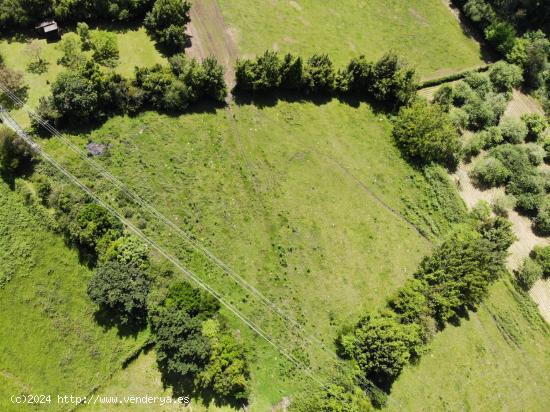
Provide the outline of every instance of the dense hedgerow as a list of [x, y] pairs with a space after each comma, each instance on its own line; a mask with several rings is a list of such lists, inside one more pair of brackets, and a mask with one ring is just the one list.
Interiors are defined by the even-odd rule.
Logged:
[[[62, 123], [87, 123], [104, 119], [114, 114], [135, 113], [145, 109], [152, 109], [171, 112], [182, 112], [198, 100], [210, 100], [218, 103], [224, 100], [226, 92], [223, 69], [214, 58], [207, 58], [201, 64], [182, 55], [173, 56], [171, 67], [156, 65], [149, 68], [135, 68], [135, 78], [130, 80], [112, 72], [104, 72], [94, 63], [88, 62], [74, 70], [62, 72], [52, 84], [52, 95], [39, 101], [38, 112], [45, 120], [54, 125]], [[35, 128], [40, 125], [34, 120]]]
[[378, 313], [368, 314], [361, 318], [351, 331], [341, 334], [337, 341], [340, 355], [354, 360], [365, 377], [389, 389], [393, 381], [407, 364], [421, 355], [424, 345], [438, 329], [444, 327], [445, 323], [458, 319], [468, 310], [477, 308], [487, 295], [489, 287], [506, 272], [505, 265], [507, 250], [515, 239], [509, 221], [500, 217], [491, 217], [487, 207], [477, 207], [467, 222], [457, 227], [430, 256], [424, 259], [413, 278], [409, 281], [389, 299], [387, 309]]
[[398, 107], [410, 103], [416, 91], [416, 79], [414, 70], [408, 66], [393, 53], [388, 53], [376, 62], [369, 62], [362, 56], [352, 59], [344, 70], [337, 71], [329, 57], [325, 54], [314, 55], [305, 61], [300, 57], [289, 54], [282, 57], [277, 53], [272, 51], [268, 51], [254, 59], [239, 59], [236, 64], [236, 91], [249, 92], [257, 94], [284, 90], [298, 92], [306, 94], [321, 94], [330, 95], [336, 93], [349, 93], [380, 102], [391, 107]]

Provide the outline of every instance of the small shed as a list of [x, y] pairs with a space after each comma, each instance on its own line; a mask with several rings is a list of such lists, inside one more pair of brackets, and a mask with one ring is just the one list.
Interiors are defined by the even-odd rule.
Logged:
[[57, 23], [53, 20], [49, 20], [41, 23], [37, 26], [35, 28], [38, 32], [39, 33], [44, 36], [50, 38], [55, 38], [59, 37], [59, 28]]

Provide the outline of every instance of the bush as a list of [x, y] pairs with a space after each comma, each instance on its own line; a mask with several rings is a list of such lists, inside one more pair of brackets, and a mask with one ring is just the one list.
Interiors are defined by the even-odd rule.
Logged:
[[550, 246], [540, 246], [536, 245], [533, 249], [531, 253], [531, 257], [541, 266], [543, 275], [546, 278], [550, 277]]
[[82, 51], [83, 46], [81, 38], [76, 33], [69, 32], [62, 37], [60, 42], [55, 47], [63, 54], [57, 61], [57, 63], [73, 70], [76, 70], [84, 65], [86, 61], [86, 55]]
[[504, 117], [501, 121], [499, 127], [504, 140], [509, 143], [516, 144], [522, 143], [527, 135], [528, 130], [526, 126], [523, 122], [518, 119], [510, 117]]
[[534, 173], [534, 168], [529, 160], [528, 155], [520, 145], [503, 144], [494, 148], [489, 151], [489, 155], [498, 159], [499, 159], [510, 172], [513, 179], [522, 177], [526, 175], [530, 175]]
[[118, 64], [119, 54], [116, 34], [104, 31], [96, 31], [92, 33], [91, 40], [91, 48], [93, 51], [93, 57], [94, 61], [105, 66], [113, 68]]
[[463, 154], [466, 161], [468, 161], [473, 157], [478, 156], [486, 144], [484, 137], [481, 133], [477, 133], [470, 138], [466, 143], [463, 148]]
[[519, 285], [523, 289], [527, 291], [531, 289], [535, 282], [542, 277], [543, 273], [542, 267], [534, 260], [530, 258], [526, 258], [519, 270], [515, 271], [516, 280]]
[[493, 91], [493, 86], [488, 74], [487, 73], [473, 72], [469, 72], [464, 78], [464, 80], [479, 97], [483, 98], [489, 93]]
[[397, 145], [406, 157], [424, 163], [436, 162], [446, 164], [456, 162], [461, 148], [458, 132], [444, 111], [437, 105], [431, 105], [419, 99], [410, 106], [401, 109], [394, 125], [393, 135]]
[[489, 42], [493, 44], [496, 48], [502, 55], [506, 55], [511, 51], [514, 46], [516, 37], [516, 32], [513, 26], [507, 22], [501, 21], [495, 21], [489, 26], [484, 30], [485, 37]]
[[15, 132], [0, 124], [0, 173], [6, 176], [12, 176], [20, 174], [30, 167], [33, 161], [33, 154], [29, 147]]
[[465, 81], [458, 81], [453, 87], [453, 106], [461, 107], [476, 96], [475, 92], [472, 89]]
[[550, 205], [547, 200], [546, 202], [543, 201], [541, 205], [537, 215], [534, 219], [533, 223], [533, 227], [536, 233], [542, 236], [550, 236]]
[[126, 265], [135, 267], [141, 270], [147, 270], [149, 266], [149, 259], [147, 246], [133, 236], [123, 236], [109, 244], [107, 248], [99, 257], [100, 262], [117, 262]]
[[321, 93], [326, 94], [331, 93], [334, 89], [335, 83], [335, 74], [332, 62], [326, 53], [322, 55], [314, 55], [308, 60], [304, 70], [304, 87], [307, 93]]
[[387, 53], [372, 66], [372, 73], [371, 75], [372, 81], [368, 89], [372, 97], [378, 101], [396, 108], [409, 104], [416, 95], [417, 84], [415, 71], [403, 61], [395, 53]]
[[472, 130], [480, 130], [492, 125], [496, 125], [498, 121], [494, 108], [489, 102], [477, 96], [473, 97], [462, 107], [468, 116], [468, 127]]
[[494, 198], [492, 205], [493, 212], [498, 216], [507, 217], [509, 210], [513, 210], [516, 206], [516, 200], [513, 196], [504, 194]]
[[548, 123], [544, 116], [534, 113], [526, 113], [521, 118], [526, 126], [528, 131], [527, 135], [527, 139], [536, 141], [543, 137], [545, 132], [548, 127]]
[[103, 310], [109, 311], [122, 325], [131, 324], [141, 324], [146, 319], [147, 309], [147, 299], [150, 288], [150, 282], [147, 277], [146, 273], [134, 265], [115, 261], [110, 261], [101, 265], [96, 269], [87, 289], [88, 294], [92, 301], [96, 304]]
[[523, 147], [532, 165], [537, 166], [542, 164], [546, 156], [546, 152], [543, 147], [535, 143], [529, 143], [523, 146]]
[[512, 89], [520, 86], [523, 80], [522, 70], [519, 66], [502, 61], [498, 61], [489, 68], [489, 77], [496, 91], [501, 92], [510, 92]]
[[36, 193], [42, 205], [47, 205], [49, 197], [52, 192], [52, 186], [47, 176], [40, 174], [36, 174], [33, 178], [33, 182], [35, 186]]
[[73, 72], [63, 72], [57, 78], [52, 86], [53, 104], [56, 110], [64, 120], [72, 122], [79, 122], [83, 121], [87, 122], [91, 119], [97, 119], [100, 113], [99, 98], [94, 83], [90, 80], [79, 73]]
[[[23, 73], [12, 70], [4, 66], [0, 66], [0, 84], [11, 91], [18, 99], [24, 102], [26, 101], [28, 93], [28, 87], [24, 81]], [[14, 102], [11, 98], [7, 96], [4, 92], [0, 91], [0, 105], [1, 105], [8, 109], [12, 109], [18, 107], [19, 104]]]
[[151, 11], [147, 13], [144, 22], [147, 31], [164, 51], [169, 54], [174, 54], [180, 52], [184, 49], [186, 42], [186, 38], [185, 33], [186, 25], [190, 20], [189, 16], [190, 2], [186, 0], [156, 0]]
[[491, 126], [486, 129], [478, 133], [479, 134], [484, 143], [484, 148], [487, 149], [497, 146], [503, 143], [504, 140], [501, 129], [497, 126]]
[[421, 339], [421, 330], [417, 324], [400, 324], [395, 318], [376, 315], [367, 315], [358, 322], [354, 331], [353, 357], [366, 378], [372, 380], [376, 383], [385, 385], [395, 379], [408, 362], [418, 356]]
[[509, 170], [505, 167], [501, 161], [491, 156], [478, 160], [470, 173], [471, 177], [476, 180], [479, 184], [488, 186], [490, 187], [503, 185], [508, 181], [511, 175]]
[[456, 129], [466, 129], [469, 123], [468, 113], [467, 112], [461, 108], [453, 107], [449, 110], [449, 119]]
[[451, 109], [453, 102], [453, 88], [450, 84], [446, 84], [438, 88], [433, 97], [433, 102], [440, 105], [447, 111]]
[[91, 251], [95, 251], [95, 248], [102, 238], [107, 235], [111, 238], [117, 238], [121, 236], [122, 232], [122, 224], [116, 219], [104, 208], [96, 204], [86, 204], [85, 206], [73, 211], [74, 216], [68, 229], [70, 238], [79, 245]]

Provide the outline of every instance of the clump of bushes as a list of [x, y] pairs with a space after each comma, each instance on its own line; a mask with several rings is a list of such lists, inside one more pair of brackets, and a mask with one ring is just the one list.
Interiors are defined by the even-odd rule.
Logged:
[[531, 253], [531, 258], [535, 261], [541, 266], [542, 270], [543, 277], [546, 278], [550, 277], [550, 246], [540, 246], [536, 245], [533, 249]]
[[515, 273], [516, 280], [519, 285], [523, 289], [527, 291], [531, 289], [535, 282], [542, 277], [543, 271], [541, 265], [532, 258], [527, 258], [519, 269]]
[[[104, 72], [94, 63], [88, 62], [74, 70], [62, 72], [52, 85], [52, 96], [40, 99], [37, 111], [49, 124], [56, 125], [62, 122], [79, 123], [102, 120], [114, 114], [128, 113], [132, 114], [144, 109], [153, 109], [171, 112], [181, 112], [199, 100], [210, 100], [218, 103], [223, 101], [226, 93], [226, 88], [221, 65], [213, 58], [207, 58], [201, 63], [187, 59], [183, 54], [172, 57], [170, 67], [158, 65], [148, 68], [135, 68], [135, 79], [127, 79], [113, 72]], [[40, 130], [40, 125], [32, 118], [34, 128]]]
[[12, 130], [0, 124], [0, 174], [6, 177], [11, 178], [21, 174], [28, 170], [32, 165], [34, 161], [34, 156], [28, 145]]
[[498, 158], [490, 157], [485, 157], [477, 161], [470, 173], [471, 177], [479, 184], [491, 187], [503, 185], [510, 179], [511, 173]]
[[219, 313], [219, 304], [213, 298], [183, 282], [179, 282], [172, 285], [166, 294], [151, 308], [149, 320], [155, 343], [159, 368], [165, 377], [193, 383], [202, 389], [209, 389], [219, 398], [242, 402], [246, 400], [249, 393], [248, 382], [250, 374], [246, 354], [242, 345], [230, 331]]
[[185, 0], [155, 0], [153, 7], [147, 14], [144, 21], [145, 28], [151, 37], [155, 40], [162, 50], [171, 55], [183, 51], [187, 41], [185, 32], [186, 26], [190, 21], [189, 12], [191, 5], [189, 1]]
[[394, 123], [393, 136], [398, 147], [407, 158], [423, 163], [435, 162], [445, 164], [453, 164], [457, 161], [461, 148], [458, 132], [445, 112], [439, 105], [431, 105], [423, 100], [417, 100], [410, 106], [402, 108]]
[[288, 54], [281, 58], [277, 52], [267, 51], [255, 59], [238, 59], [236, 66], [236, 90], [255, 94], [284, 90], [309, 94], [320, 94], [329, 95], [335, 93], [350, 93], [366, 98], [370, 98], [392, 107], [399, 107], [410, 102], [414, 95], [416, 90], [415, 72], [393, 53], [388, 53], [376, 62], [369, 62], [362, 56], [352, 59], [346, 69], [337, 72], [328, 56], [323, 54], [312, 56], [305, 62], [299, 57]]
[[528, 132], [527, 127], [521, 120], [510, 117], [504, 117], [501, 121], [499, 127], [501, 133], [504, 141], [509, 143], [516, 144], [522, 143], [527, 135]]

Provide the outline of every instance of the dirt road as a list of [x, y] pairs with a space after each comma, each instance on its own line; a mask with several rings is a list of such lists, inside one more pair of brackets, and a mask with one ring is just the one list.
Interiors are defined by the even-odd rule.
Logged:
[[234, 63], [238, 56], [238, 51], [234, 34], [231, 29], [226, 26], [222, 13], [216, 0], [195, 0], [192, 4], [190, 15], [191, 21], [188, 25], [187, 32], [191, 40], [191, 47], [187, 49], [187, 55], [201, 60], [207, 57], [212, 56], [216, 57], [221, 64], [225, 67], [225, 80], [230, 90], [234, 85]]

